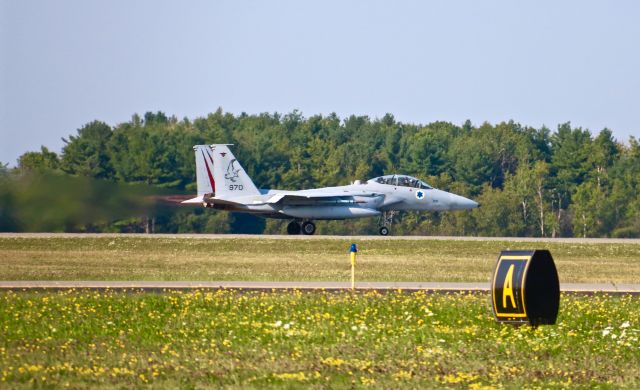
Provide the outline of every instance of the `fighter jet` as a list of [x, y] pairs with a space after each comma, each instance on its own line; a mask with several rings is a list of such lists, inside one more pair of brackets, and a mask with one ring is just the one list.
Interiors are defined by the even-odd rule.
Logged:
[[187, 204], [200, 204], [204, 207], [227, 211], [248, 213], [267, 218], [290, 219], [287, 229], [287, 234], [299, 234], [312, 235], [317, 230], [313, 220], [339, 220], [368, 217], [379, 217], [379, 233], [384, 236], [388, 235], [394, 217], [398, 212], [412, 210], [436, 211], [465, 210], [479, 207], [478, 203], [461, 196], [434, 188], [423, 181], [407, 175], [395, 174], [373, 178], [364, 183], [358, 180], [349, 185], [292, 191], [288, 190], [278, 190], [258, 189], [229, 149], [230, 144], [194, 145], [197, 174], [197, 197], [181, 202]]

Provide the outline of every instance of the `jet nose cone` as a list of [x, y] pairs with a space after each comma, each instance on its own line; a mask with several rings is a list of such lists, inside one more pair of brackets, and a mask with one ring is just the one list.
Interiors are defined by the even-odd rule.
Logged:
[[461, 202], [461, 204], [462, 208], [467, 209], [471, 209], [480, 207], [479, 203], [476, 202], [472, 200], [466, 198], [462, 198], [465, 200]]
[[452, 209], [460, 209], [458, 210], [472, 209], [480, 207], [480, 204], [470, 199], [466, 198], [462, 196], [452, 194], [451, 199], [452, 197], [451, 201]]

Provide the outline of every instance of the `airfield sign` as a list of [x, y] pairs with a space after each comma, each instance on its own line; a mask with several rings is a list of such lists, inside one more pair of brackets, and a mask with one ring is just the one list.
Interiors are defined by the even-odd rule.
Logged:
[[548, 250], [534, 250], [530, 251], [502, 251], [496, 263], [492, 281], [492, 308], [496, 321], [511, 323], [528, 323], [534, 325], [555, 323], [559, 309], [559, 280], [552, 256]]
[[527, 265], [529, 264], [530, 256], [512, 256], [506, 255], [499, 258], [496, 271], [494, 275], [494, 286], [493, 303], [495, 316], [502, 319], [526, 318], [527, 316], [524, 298], [524, 278]]

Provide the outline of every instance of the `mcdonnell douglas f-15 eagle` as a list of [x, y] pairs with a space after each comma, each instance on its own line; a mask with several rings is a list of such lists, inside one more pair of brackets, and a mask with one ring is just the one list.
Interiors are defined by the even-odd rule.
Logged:
[[436, 189], [424, 182], [411, 176], [395, 174], [373, 178], [364, 183], [357, 180], [352, 184], [344, 186], [319, 188], [295, 191], [258, 189], [229, 149], [229, 144], [194, 145], [197, 175], [197, 197], [181, 202], [188, 204], [201, 204], [205, 207], [228, 211], [248, 213], [267, 218], [290, 219], [287, 229], [288, 234], [314, 234], [316, 229], [313, 220], [340, 220], [376, 216], [380, 217], [380, 235], [387, 235], [395, 214], [400, 211], [416, 210], [435, 211], [461, 210], [477, 208], [480, 204], [462, 196]]

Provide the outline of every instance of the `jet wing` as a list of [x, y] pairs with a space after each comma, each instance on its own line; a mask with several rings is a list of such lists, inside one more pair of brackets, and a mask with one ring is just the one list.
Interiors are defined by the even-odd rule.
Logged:
[[356, 196], [359, 197], [375, 197], [380, 195], [380, 194], [369, 192], [358, 193], [346, 192], [317, 192], [311, 193], [284, 193], [276, 194], [267, 200], [267, 204], [293, 204], [302, 202], [307, 204], [316, 201], [320, 203], [323, 201], [349, 200]]

